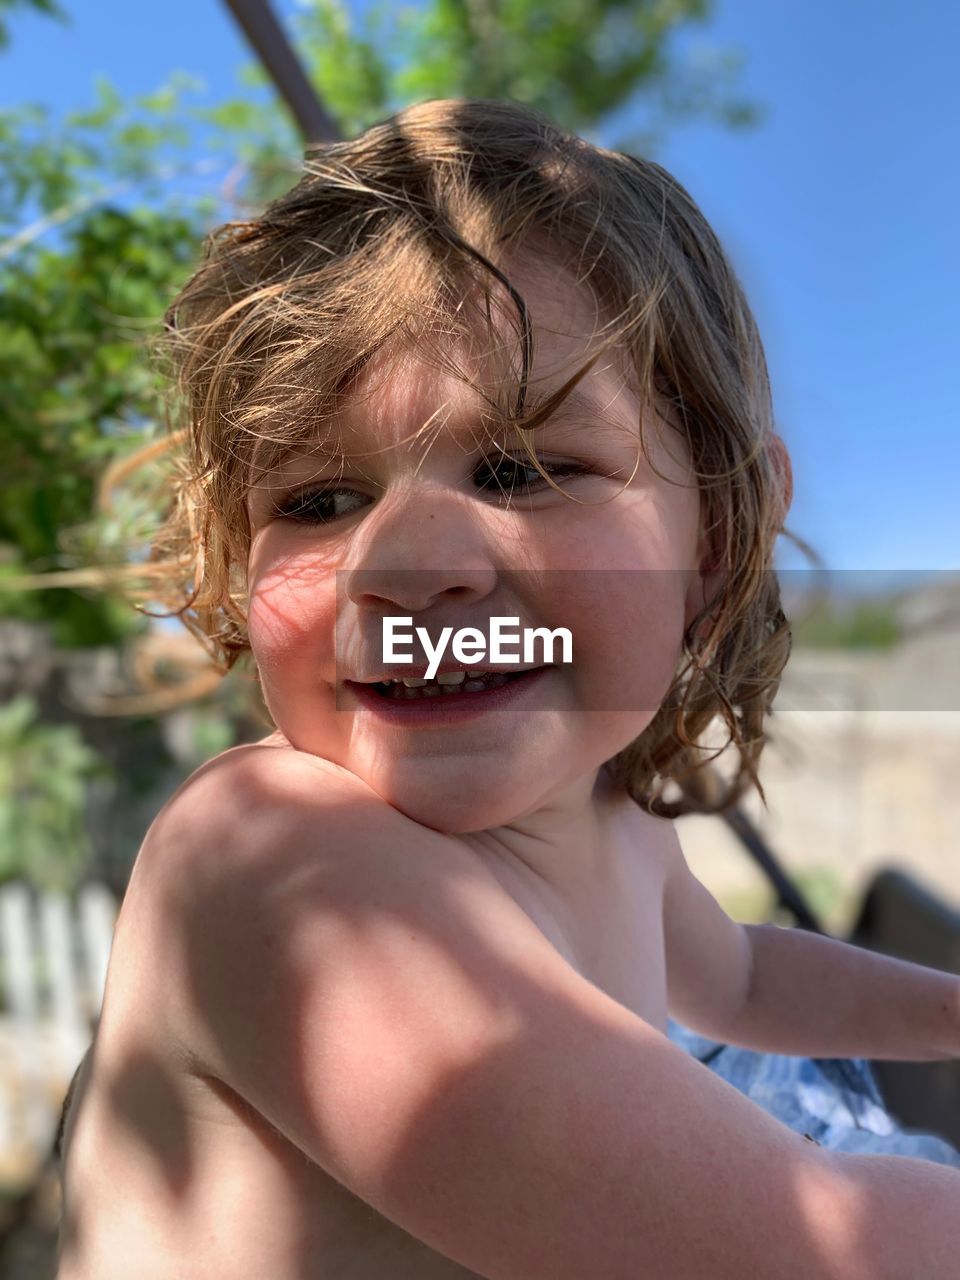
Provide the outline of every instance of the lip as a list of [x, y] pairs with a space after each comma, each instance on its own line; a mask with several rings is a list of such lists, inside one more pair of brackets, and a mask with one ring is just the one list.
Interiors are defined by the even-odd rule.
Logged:
[[376, 693], [372, 685], [348, 681], [343, 683], [358, 705], [387, 723], [408, 727], [437, 727], [460, 724], [494, 712], [501, 711], [529, 696], [552, 669], [550, 665], [534, 669], [493, 690], [443, 694], [432, 697], [409, 700], [385, 698]]

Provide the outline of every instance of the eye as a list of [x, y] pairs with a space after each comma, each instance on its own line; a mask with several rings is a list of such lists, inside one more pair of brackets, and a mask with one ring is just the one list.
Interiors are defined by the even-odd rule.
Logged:
[[273, 512], [275, 516], [309, 524], [324, 524], [350, 514], [368, 501], [365, 495], [344, 488], [311, 490], [294, 493], [276, 505]]
[[[368, 496], [348, 488], [329, 488], [297, 491], [278, 501], [272, 508], [273, 517], [310, 525], [324, 525], [352, 514], [371, 501]], [[546, 487], [546, 482], [535, 468], [519, 459], [504, 457], [493, 463], [484, 462], [474, 471], [474, 480], [478, 488], [485, 490], [495, 490], [507, 497], [518, 491], [529, 491], [535, 487]], [[554, 477], [588, 474], [589, 468], [579, 463], [542, 463], [545, 471]]]
[[[496, 489], [508, 496], [518, 489], [528, 490], [538, 486], [547, 486], [543, 476], [530, 464], [520, 459], [505, 457], [493, 463], [485, 462], [474, 471], [474, 479], [479, 489]], [[544, 470], [554, 478], [586, 474], [589, 469], [582, 464], [572, 463], [548, 463], [541, 461]], [[527, 480], [520, 473], [527, 473]]]

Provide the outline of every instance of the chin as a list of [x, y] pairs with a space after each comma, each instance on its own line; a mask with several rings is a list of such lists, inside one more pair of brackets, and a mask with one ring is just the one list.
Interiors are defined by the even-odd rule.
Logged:
[[493, 789], [483, 788], [473, 793], [439, 780], [421, 779], [404, 781], [396, 777], [385, 781], [363, 774], [366, 784], [392, 807], [421, 825], [449, 835], [462, 835], [503, 826], [531, 808], [529, 792], [526, 788], [508, 789], [501, 785]]
[[384, 800], [412, 821], [436, 831], [451, 835], [462, 835], [503, 825], [516, 815], [509, 805], [492, 806], [488, 803], [458, 802], [452, 798], [441, 797], [424, 791], [393, 794], [391, 788], [387, 794], [378, 792]]

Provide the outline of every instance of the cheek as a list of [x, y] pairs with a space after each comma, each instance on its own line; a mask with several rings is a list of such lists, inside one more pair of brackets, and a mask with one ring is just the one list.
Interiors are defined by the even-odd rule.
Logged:
[[262, 568], [251, 560], [249, 594], [248, 627], [251, 646], [261, 672], [269, 671], [282, 662], [287, 665], [308, 654], [316, 661], [327, 636], [332, 646], [335, 611], [335, 576], [328, 568], [320, 569], [302, 557], [290, 557]]
[[682, 655], [682, 640], [685, 621], [686, 573], [676, 569], [612, 569], [582, 577], [588, 588], [575, 596], [566, 582], [567, 607], [562, 610], [574, 638], [574, 665], [581, 705], [591, 710], [641, 713], [648, 720], [659, 707], [673, 679]]

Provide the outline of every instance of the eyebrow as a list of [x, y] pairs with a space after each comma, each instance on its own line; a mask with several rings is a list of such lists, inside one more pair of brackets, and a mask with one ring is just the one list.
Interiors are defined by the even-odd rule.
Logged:
[[[586, 417], [595, 418], [598, 426], [605, 427], [615, 427], [619, 430], [623, 429], [624, 424], [621, 419], [611, 415], [606, 407], [597, 400], [595, 396], [585, 391], [578, 386], [574, 386], [571, 390], [556, 407], [541, 426], [551, 423], [565, 423]], [[545, 405], [554, 393], [549, 392], [529, 403], [528, 413], [536, 413]]]
[[[539, 431], [548, 426], [570, 425], [585, 418], [594, 419], [593, 426], [604, 436], [616, 434], [622, 437], [625, 428], [623, 422], [614, 418], [592, 395], [575, 386], [543, 422], [532, 430]], [[305, 441], [289, 447], [264, 470], [261, 463], [260, 477], [284, 468], [289, 460], [305, 450], [308, 456], [336, 460], [351, 457], [350, 449], [331, 446], [323, 441], [316, 442], [308, 447]], [[555, 388], [528, 402], [524, 412], [531, 415], [538, 413], [555, 392]], [[510, 427], [511, 419], [488, 406], [488, 410], [494, 418], [494, 429], [504, 431]], [[455, 435], [472, 434], [475, 428], [453, 426], [452, 431]], [[261, 448], [254, 451], [251, 469], [257, 466]], [[368, 454], [370, 450], [361, 450], [361, 456]], [[445, 425], [444, 430], [450, 432], [451, 428]]]

